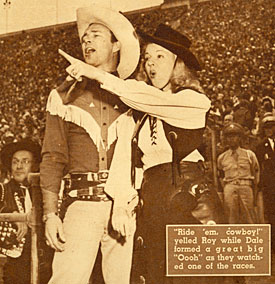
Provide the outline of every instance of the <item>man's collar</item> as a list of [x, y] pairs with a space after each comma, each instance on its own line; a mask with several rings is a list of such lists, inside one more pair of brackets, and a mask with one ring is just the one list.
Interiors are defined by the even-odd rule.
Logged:
[[17, 182], [13, 177], [10, 179], [10, 182], [19, 187], [21, 186], [28, 187], [29, 185], [27, 179], [21, 183]]
[[[67, 104], [71, 103], [77, 99], [82, 94], [84, 89], [88, 87], [89, 85], [94, 84], [92, 85], [97, 86], [100, 88], [99, 84], [97, 81], [88, 79], [84, 77], [83, 76], [82, 81], [79, 82], [75, 80], [69, 81], [65, 80], [56, 90], [61, 96], [63, 104]], [[111, 72], [111, 74], [117, 77], [119, 77], [119, 75], [117, 71], [113, 71], [115, 72]]]
[[234, 150], [230, 148], [229, 151], [230, 149], [230, 151], [231, 156], [234, 152], [238, 154], [240, 153], [240, 148], [241, 150], [240, 146], [238, 147]]
[[[267, 137], [269, 138], [267, 138], [271, 146], [272, 146], [272, 144], [275, 144], [275, 139], [273, 138]], [[274, 145], [274, 146], [275, 146], [275, 145]]]
[[112, 73], [111, 71], [111, 74], [117, 77], [119, 77], [119, 75], [117, 71], [113, 71]]

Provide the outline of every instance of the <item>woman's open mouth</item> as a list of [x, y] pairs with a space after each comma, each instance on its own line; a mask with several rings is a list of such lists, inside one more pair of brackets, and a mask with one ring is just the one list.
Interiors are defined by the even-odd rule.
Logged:
[[151, 70], [149, 74], [150, 78], [154, 78], [156, 75], [156, 71], [155, 70]]

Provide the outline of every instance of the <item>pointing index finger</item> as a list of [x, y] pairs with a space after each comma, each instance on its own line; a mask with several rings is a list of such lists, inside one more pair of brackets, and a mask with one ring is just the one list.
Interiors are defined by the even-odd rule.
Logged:
[[59, 54], [63, 56], [66, 60], [70, 62], [70, 64], [76, 63], [78, 60], [65, 52], [63, 50], [59, 49], [58, 50]]

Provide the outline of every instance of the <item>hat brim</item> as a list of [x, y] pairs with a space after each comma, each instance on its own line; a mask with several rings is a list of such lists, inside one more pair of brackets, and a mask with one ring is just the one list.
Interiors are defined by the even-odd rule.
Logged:
[[224, 136], [235, 135], [243, 135], [244, 134], [243, 131], [240, 130], [240, 131], [237, 130], [235, 131], [224, 132]]
[[110, 29], [116, 38], [120, 43], [121, 46], [120, 51], [120, 60], [117, 69], [120, 78], [125, 79], [131, 75], [135, 70], [138, 64], [140, 55], [140, 48], [139, 41], [137, 37], [136, 33], [132, 25], [127, 18], [120, 13], [110, 9], [96, 5], [95, 4], [88, 7], [82, 7], [77, 10], [77, 24], [80, 41], [84, 33], [89, 26], [94, 23], [101, 24], [105, 26]]
[[41, 162], [41, 148], [39, 144], [29, 139], [26, 139], [21, 141], [13, 143], [10, 143], [4, 146], [1, 152], [1, 161], [4, 166], [8, 169], [12, 168], [11, 167], [11, 161], [14, 154], [18, 151], [24, 151], [22, 150], [28, 151], [32, 153], [34, 158], [37, 162]]
[[201, 67], [199, 62], [196, 57], [190, 50], [183, 46], [163, 39], [152, 35], [147, 34], [142, 31], [138, 30], [137, 32], [146, 42], [155, 43], [167, 49], [178, 56], [180, 58], [181, 58], [188, 67], [197, 71], [201, 71]]
[[267, 127], [274, 126], [275, 124], [275, 120], [268, 120], [264, 122], [263, 123], [263, 127]]

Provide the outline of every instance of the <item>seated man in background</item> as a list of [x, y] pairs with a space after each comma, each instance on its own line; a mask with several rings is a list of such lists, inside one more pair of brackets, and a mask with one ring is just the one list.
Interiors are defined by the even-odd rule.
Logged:
[[[32, 205], [31, 198], [30, 185], [28, 182], [28, 174], [32, 172], [37, 172], [39, 168], [40, 156], [41, 147], [36, 143], [29, 139], [24, 139], [18, 142], [5, 145], [1, 152], [1, 159], [2, 163], [11, 174], [11, 178], [7, 184], [0, 184], [0, 213], [11, 213], [15, 212], [24, 214], [30, 212]], [[5, 284], [27, 284], [31, 283], [31, 234], [27, 224], [23, 222], [15, 222], [15, 227], [13, 222], [1, 222], [1, 231], [0, 252], [6, 255], [7, 259], [4, 266], [3, 279]], [[47, 263], [42, 261], [40, 267], [40, 284], [47, 283], [51, 274], [51, 257]], [[52, 253], [45, 244], [43, 252], [44, 257], [47, 250], [48, 254], [50, 258]], [[11, 243], [17, 246], [16, 248], [9, 245]], [[15, 234], [10, 233], [13, 230]]]

